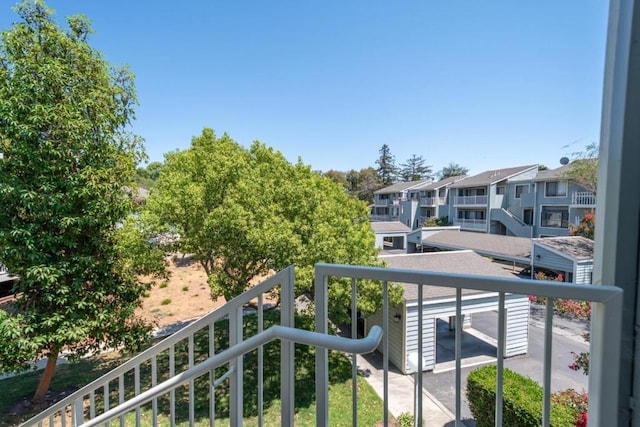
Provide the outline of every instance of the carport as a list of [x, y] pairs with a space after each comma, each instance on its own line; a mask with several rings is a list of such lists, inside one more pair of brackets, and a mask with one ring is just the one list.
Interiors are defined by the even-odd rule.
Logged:
[[[501, 266], [469, 250], [459, 251], [379, 256], [388, 266], [394, 268], [424, 270], [451, 273], [509, 277], [514, 276]], [[405, 374], [412, 372], [407, 362], [407, 355], [418, 350], [418, 296], [417, 285], [403, 285], [405, 290], [402, 304], [389, 308], [389, 360]], [[448, 319], [452, 326], [456, 311], [455, 290], [441, 287], [425, 286], [423, 290], [423, 370], [433, 370], [436, 366], [437, 329], [437, 319]], [[528, 337], [529, 300], [527, 295], [506, 294], [505, 298], [506, 324], [505, 357], [527, 353]], [[472, 328], [472, 314], [481, 312], [498, 310], [498, 294], [471, 290], [462, 290], [462, 311], [464, 328]], [[366, 319], [366, 332], [374, 325], [382, 325], [382, 312], [378, 312]]]
[[566, 236], [562, 237], [556, 237], [536, 238], [532, 239], [532, 243], [533, 263], [535, 267], [541, 267], [562, 272], [565, 276], [564, 281], [582, 284], [588, 284], [592, 283], [593, 260], [593, 241], [584, 237], [578, 236]]
[[406, 249], [407, 245], [407, 235], [411, 230], [409, 227], [398, 221], [375, 221], [370, 223], [376, 237], [375, 247], [383, 250], [396, 249]]

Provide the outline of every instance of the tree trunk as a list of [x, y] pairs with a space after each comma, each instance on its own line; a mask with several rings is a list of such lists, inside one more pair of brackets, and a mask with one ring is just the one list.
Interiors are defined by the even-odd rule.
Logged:
[[49, 389], [50, 384], [54, 374], [58, 357], [58, 350], [52, 350], [48, 357], [46, 366], [41, 377], [40, 382], [33, 398], [34, 401], [42, 401], [46, 395]]

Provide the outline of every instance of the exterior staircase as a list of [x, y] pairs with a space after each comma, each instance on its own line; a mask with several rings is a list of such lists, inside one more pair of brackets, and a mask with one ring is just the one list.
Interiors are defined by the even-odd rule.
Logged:
[[519, 218], [511, 212], [503, 208], [495, 208], [491, 210], [491, 220], [500, 221], [515, 237], [531, 237], [532, 226], [526, 224]]

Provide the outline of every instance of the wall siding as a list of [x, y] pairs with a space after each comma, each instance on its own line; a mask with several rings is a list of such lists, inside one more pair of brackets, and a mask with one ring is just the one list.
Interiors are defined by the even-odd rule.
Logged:
[[567, 272], [573, 272], [573, 261], [565, 257], [561, 256], [534, 243], [533, 246], [533, 253], [534, 265], [537, 267], [542, 267]]
[[574, 278], [574, 283], [579, 284], [592, 284], [592, 279], [591, 274], [593, 270], [593, 261], [591, 261], [582, 263], [578, 263], [576, 267], [576, 272]]
[[[529, 302], [528, 297], [521, 295], [506, 295], [505, 299], [506, 317], [506, 331], [505, 356], [509, 357], [521, 354], [526, 354], [528, 343]], [[423, 313], [423, 322], [424, 332], [422, 337], [423, 347], [423, 364], [424, 370], [433, 370], [436, 364], [435, 355], [435, 319], [444, 318], [455, 315], [455, 302], [446, 302], [437, 304], [425, 305]], [[405, 355], [418, 350], [418, 307], [414, 305], [407, 308], [407, 321], [405, 341]], [[496, 296], [462, 301], [462, 314], [468, 317], [474, 313], [496, 310], [498, 304]], [[400, 368], [403, 373], [407, 374], [412, 372], [406, 364], [406, 359], [402, 365], [395, 365]], [[395, 350], [390, 350], [390, 360]]]

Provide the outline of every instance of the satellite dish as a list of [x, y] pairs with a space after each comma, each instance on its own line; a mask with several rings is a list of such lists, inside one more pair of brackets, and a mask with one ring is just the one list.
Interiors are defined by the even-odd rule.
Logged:
[[560, 160], [560, 164], [565, 165], [567, 165], [569, 163], [569, 159], [566, 157], [562, 157]]

